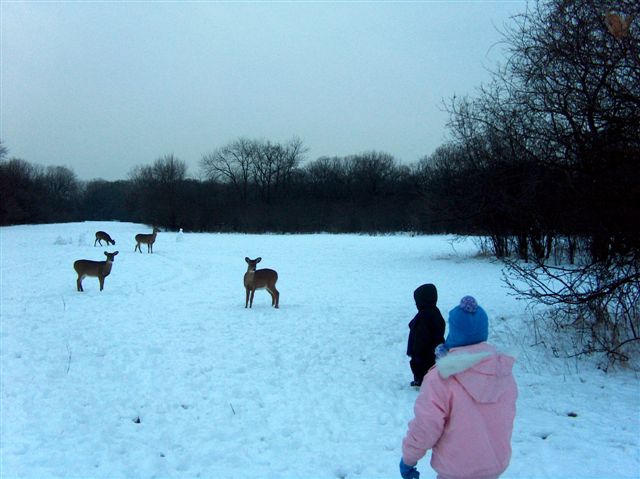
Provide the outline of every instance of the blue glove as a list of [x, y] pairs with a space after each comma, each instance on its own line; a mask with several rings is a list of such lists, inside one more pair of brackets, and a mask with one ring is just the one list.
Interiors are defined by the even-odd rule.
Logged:
[[436, 359], [440, 359], [447, 355], [448, 351], [445, 347], [444, 344], [439, 344], [435, 349], [435, 353]]
[[419, 471], [417, 470], [415, 466], [409, 466], [405, 464], [402, 457], [399, 465], [400, 473], [403, 479], [419, 479], [420, 475]]

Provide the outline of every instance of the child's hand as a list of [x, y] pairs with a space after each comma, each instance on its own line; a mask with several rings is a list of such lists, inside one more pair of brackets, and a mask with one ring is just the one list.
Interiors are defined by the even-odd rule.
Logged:
[[435, 355], [437, 360], [442, 358], [447, 355], [448, 351], [445, 347], [444, 344], [440, 344], [436, 347], [435, 351]]
[[405, 464], [402, 458], [399, 465], [401, 475], [403, 479], [419, 479], [420, 475], [419, 471], [417, 470], [415, 466], [409, 466]]

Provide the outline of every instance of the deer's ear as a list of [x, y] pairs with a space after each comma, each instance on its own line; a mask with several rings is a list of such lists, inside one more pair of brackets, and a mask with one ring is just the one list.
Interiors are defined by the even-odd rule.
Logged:
[[251, 260], [247, 257], [245, 257], [245, 260], [248, 264], [250, 261]]
[[118, 255], [119, 251], [117, 251], [113, 253], [114, 257], [116, 255]]
[[262, 259], [263, 258], [259, 257], [256, 259], [256, 263], [259, 263]]
[[104, 250], [104, 255], [106, 256], [109, 254], [105, 251]]

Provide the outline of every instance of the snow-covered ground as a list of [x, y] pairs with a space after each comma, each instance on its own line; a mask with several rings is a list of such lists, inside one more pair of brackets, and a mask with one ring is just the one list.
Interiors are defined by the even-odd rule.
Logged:
[[[525, 305], [506, 293], [499, 264], [476, 256], [473, 244], [442, 236], [415, 236], [185, 234], [181, 242], [176, 232], [159, 232], [153, 254], [134, 253], [134, 235], [151, 229], [134, 223], [86, 223], [1, 227], [1, 400], [0, 477], [55, 477], [312, 478], [397, 478], [401, 444], [417, 392], [409, 386], [411, 376], [405, 351], [409, 320], [416, 314], [411, 292], [422, 283], [435, 282], [440, 294], [439, 306], [444, 315], [466, 294], [473, 294], [490, 315], [490, 342], [518, 352], [516, 372], [520, 394], [513, 443], [513, 458], [504, 478], [617, 477], [637, 478], [640, 474], [640, 391], [638, 375], [631, 371], [600, 372], [589, 362], [561, 360], [537, 345], [526, 323]], [[244, 309], [244, 256], [264, 258], [260, 266], [278, 270], [281, 309], [272, 309], [267, 292], [257, 291], [253, 309]], [[102, 293], [95, 278], [84, 279], [84, 294], [76, 291], [75, 259], [104, 260], [104, 251], [120, 250]], [[116, 241], [116, 247], [93, 247], [95, 230], [107, 230]], [[418, 465], [423, 478], [436, 477], [425, 457]]]

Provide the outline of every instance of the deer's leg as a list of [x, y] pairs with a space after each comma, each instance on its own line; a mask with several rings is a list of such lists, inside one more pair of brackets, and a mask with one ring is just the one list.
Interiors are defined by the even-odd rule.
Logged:
[[106, 277], [102, 276], [99, 276], [100, 290], [101, 291], [103, 290], [104, 284], [104, 278]]
[[274, 285], [272, 294], [274, 299], [273, 304], [272, 304], [276, 309], [279, 308], [279, 298], [280, 294], [278, 290], [277, 290]]
[[246, 297], [245, 308], [247, 308], [248, 307], [250, 292], [249, 288], [246, 288]]
[[77, 291], [81, 292], [83, 291], [82, 284], [82, 277], [80, 276], [78, 276], [77, 283]]
[[272, 306], [276, 305], [275, 304], [275, 296], [274, 292], [271, 288], [267, 286], [266, 288], [265, 288], [270, 295], [272, 300]]
[[250, 300], [249, 307], [252, 308], [253, 298], [254, 300], [255, 289], [252, 289], [251, 292], [250, 296]]

